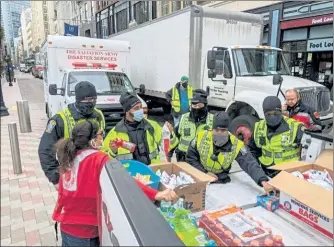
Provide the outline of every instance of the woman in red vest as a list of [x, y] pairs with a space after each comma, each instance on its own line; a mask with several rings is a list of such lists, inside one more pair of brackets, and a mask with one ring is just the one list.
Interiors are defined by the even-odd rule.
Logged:
[[[103, 166], [109, 161], [110, 157], [98, 149], [102, 146], [104, 133], [98, 129], [98, 125], [89, 121], [75, 125], [72, 134], [72, 138], [59, 140], [55, 147], [60, 167], [60, 178], [58, 192], [58, 200], [53, 215], [55, 221], [60, 222], [60, 226], [62, 238], [62, 246], [99, 246], [97, 211], [97, 194], [99, 190], [99, 179]], [[159, 200], [171, 201], [177, 198], [175, 192], [171, 190], [167, 190], [159, 192], [147, 186], [136, 180], [137, 184], [152, 201]]]

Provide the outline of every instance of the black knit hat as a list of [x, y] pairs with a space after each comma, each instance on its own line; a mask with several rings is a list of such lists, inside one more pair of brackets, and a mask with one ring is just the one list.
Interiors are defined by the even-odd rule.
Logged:
[[230, 118], [228, 114], [226, 112], [222, 111], [221, 112], [217, 112], [214, 116], [213, 123], [213, 129], [228, 129], [230, 125]]
[[201, 89], [197, 89], [193, 91], [193, 98], [191, 99], [191, 103], [193, 104], [204, 103], [202, 104], [207, 104], [207, 96], [208, 98], [207, 92]]
[[84, 100], [88, 98], [97, 98], [97, 94], [95, 86], [91, 83], [87, 81], [82, 81], [75, 85], [75, 91], [76, 101], [78, 102]]
[[264, 99], [263, 104], [263, 112], [265, 113], [269, 111], [277, 111], [277, 110], [281, 111], [282, 108], [280, 99], [278, 97], [274, 96], [268, 96]]
[[122, 106], [125, 112], [129, 111], [132, 108], [136, 105], [141, 103], [140, 99], [134, 94], [128, 93], [130, 92], [126, 92], [122, 94], [120, 98], [120, 103]]

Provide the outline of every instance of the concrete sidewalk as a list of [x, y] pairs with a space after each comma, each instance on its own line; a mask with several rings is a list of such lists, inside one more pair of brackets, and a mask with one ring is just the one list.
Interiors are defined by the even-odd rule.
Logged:
[[[32, 132], [21, 134], [20, 131], [16, 105], [16, 101], [22, 99], [18, 83], [14, 83], [14, 87], [9, 87], [8, 83], [4, 83], [2, 88], [5, 103], [11, 116], [1, 117], [1, 246], [9, 245], [20, 246], [56, 246], [54, 223], [51, 217], [54, 209], [57, 193], [52, 185], [47, 180], [41, 168], [37, 152], [40, 138], [45, 128], [47, 121], [45, 113], [41, 104], [29, 104], [32, 128]], [[16, 121], [18, 130], [22, 167], [23, 173], [19, 175], [14, 175], [12, 161], [8, 129], [7, 124]], [[57, 245], [61, 245], [59, 241]]]

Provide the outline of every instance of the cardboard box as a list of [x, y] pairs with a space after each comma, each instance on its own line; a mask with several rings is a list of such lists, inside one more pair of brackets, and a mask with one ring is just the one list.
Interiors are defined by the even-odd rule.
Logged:
[[297, 171], [303, 172], [310, 169], [321, 170], [327, 169], [333, 179], [333, 150], [325, 150], [313, 164], [296, 161], [271, 167], [271, 169], [282, 170], [279, 174], [270, 181], [273, 186], [280, 190], [280, 202], [279, 206], [280, 208], [296, 218], [309, 225], [313, 228], [333, 240], [333, 192], [324, 189], [307, 181], [294, 176], [290, 172]]
[[[205, 209], [205, 203], [206, 187], [208, 183], [214, 181], [212, 177], [198, 170], [187, 163], [181, 162], [172, 163], [166, 162], [168, 163], [153, 164], [149, 167], [155, 172], [160, 169], [161, 171], [165, 171], [168, 175], [174, 174], [178, 175], [180, 171], [181, 171], [189, 175], [194, 179], [196, 183], [192, 184], [183, 185], [179, 186], [174, 189], [179, 197], [184, 197], [184, 207], [192, 212], [197, 212]], [[161, 182], [158, 190], [164, 190], [166, 188]]]

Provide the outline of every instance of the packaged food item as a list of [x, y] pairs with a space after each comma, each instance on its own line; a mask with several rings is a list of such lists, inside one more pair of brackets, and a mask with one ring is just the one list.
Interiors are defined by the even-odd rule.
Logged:
[[149, 175], [143, 175], [139, 173], [137, 173], [136, 176], [133, 177], [142, 183], [146, 185], [150, 184], [153, 182], [149, 179], [151, 179], [151, 176]]
[[312, 170], [309, 170], [303, 173], [304, 178], [307, 179], [320, 180], [324, 180], [327, 175], [326, 172], [322, 171], [317, 171], [319, 170], [310, 169]]
[[207, 231], [208, 237], [214, 239], [218, 246], [276, 246], [275, 244], [284, 247], [282, 237], [277, 235], [272, 235], [272, 229], [262, 227], [262, 223], [256, 220], [250, 215], [246, 215], [244, 211], [232, 205], [213, 212], [204, 211], [199, 222], [200, 227]]
[[161, 178], [161, 181], [167, 188], [174, 189], [179, 186], [182, 185], [193, 183], [195, 183], [194, 179], [189, 175], [183, 172], [180, 172], [179, 175], [174, 174], [168, 175], [165, 171], [161, 172], [160, 169], [155, 173]]
[[257, 196], [257, 205], [262, 207], [269, 211], [273, 212], [277, 210], [279, 207], [279, 197], [275, 196], [274, 196], [261, 195]]
[[304, 179], [304, 178], [303, 174], [299, 171], [295, 171], [291, 173], [293, 175], [299, 178]]
[[333, 190], [333, 186], [327, 182], [323, 180], [308, 179], [307, 181], [313, 184], [320, 186], [325, 189], [328, 190]]

